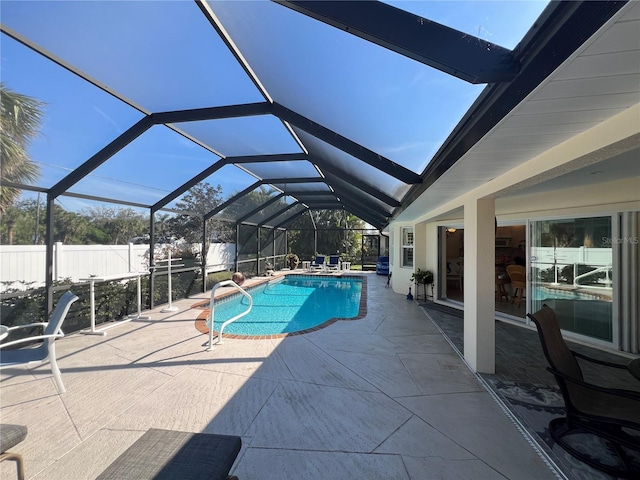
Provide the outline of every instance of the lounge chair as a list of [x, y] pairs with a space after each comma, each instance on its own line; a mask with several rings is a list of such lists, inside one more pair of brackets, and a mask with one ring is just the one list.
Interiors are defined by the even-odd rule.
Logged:
[[388, 275], [389, 273], [389, 257], [387, 256], [379, 256], [378, 261], [376, 264], [376, 273], [380, 275]]
[[327, 264], [327, 268], [328, 270], [332, 270], [339, 271], [340, 269], [340, 256], [338, 255], [331, 255]]
[[18, 480], [25, 480], [24, 464], [22, 455], [14, 452], [10, 452], [7, 450], [11, 449], [26, 438], [27, 432], [27, 427], [23, 425], [7, 424], [0, 424], [0, 462], [7, 460], [12, 460], [16, 462], [17, 470], [17, 476]]
[[[4, 368], [22, 365], [32, 366], [49, 360], [55, 383], [59, 393], [64, 393], [65, 389], [56, 360], [55, 340], [64, 336], [61, 328], [72, 303], [78, 300], [77, 296], [70, 291], [66, 291], [61, 297], [47, 322], [32, 323], [8, 328], [9, 332], [20, 329], [35, 327], [44, 327], [43, 335], [38, 335], [7, 342], [0, 344], [0, 368]], [[22, 344], [30, 344], [34, 342], [41, 342], [40, 346], [9, 350], [5, 348]]]
[[194, 433], [151, 428], [117, 458], [98, 476], [96, 480], [143, 479], [168, 480], [181, 479], [238, 480], [238, 477], [228, 475], [241, 449], [242, 442], [240, 436], [203, 433]]
[[325, 256], [323, 255], [319, 255], [321, 256], [316, 256], [315, 260], [311, 263], [310, 268], [313, 270], [324, 270], [325, 266]]
[[[635, 391], [609, 388], [586, 382], [577, 359], [581, 359], [607, 367], [628, 370], [628, 366], [595, 359], [570, 350], [562, 336], [557, 318], [553, 310], [545, 304], [542, 309], [528, 316], [536, 325], [544, 353], [550, 366], [546, 369], [554, 375], [562, 394], [567, 416], [553, 419], [549, 425], [549, 431], [553, 439], [569, 453], [592, 467], [603, 471], [615, 477], [630, 479], [640, 479], [640, 393]], [[608, 450], [613, 458], [600, 459], [594, 452], [593, 445], [584, 439], [585, 434], [594, 435], [609, 446]], [[630, 374], [629, 381], [637, 381]]]

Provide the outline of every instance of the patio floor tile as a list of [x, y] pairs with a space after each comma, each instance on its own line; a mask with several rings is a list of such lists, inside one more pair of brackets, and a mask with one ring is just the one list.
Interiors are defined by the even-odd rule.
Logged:
[[[363, 319], [338, 321], [313, 333], [276, 339], [228, 339], [208, 351], [208, 337], [195, 330], [195, 320], [202, 311], [191, 306], [210, 296], [206, 293], [173, 303], [179, 311], [162, 313], [162, 306], [143, 314], [150, 319], [136, 319], [108, 330], [105, 336], [72, 334], [58, 341], [59, 362], [67, 392], [59, 396], [56, 391], [48, 363], [36, 369], [7, 369], [0, 374], [0, 410], [2, 421], [27, 425], [30, 433], [15, 449], [24, 455], [27, 479], [68, 480], [93, 479], [149, 428], [240, 435], [244, 444], [232, 471], [243, 480], [264, 480], [286, 478], [323, 479], [330, 478], [423, 480], [429, 478], [554, 478], [553, 474], [450, 346], [419, 305], [385, 287], [386, 278], [366, 274], [368, 285], [368, 314]], [[1, 462], [0, 478], [15, 478], [15, 467], [9, 462]]]

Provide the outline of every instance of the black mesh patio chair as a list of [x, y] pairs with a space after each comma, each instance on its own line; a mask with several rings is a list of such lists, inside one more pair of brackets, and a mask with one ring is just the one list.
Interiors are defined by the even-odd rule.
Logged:
[[[594, 468], [620, 478], [633, 479], [640, 479], [640, 392], [605, 387], [586, 382], [583, 377], [577, 358], [612, 368], [626, 369], [627, 366], [598, 360], [570, 350], [564, 340], [554, 311], [545, 304], [537, 313], [527, 315], [536, 325], [544, 353], [550, 366], [546, 369], [554, 375], [562, 394], [566, 410], [566, 417], [552, 419], [549, 425], [549, 430], [553, 440], [572, 455]], [[579, 439], [584, 434], [595, 435], [608, 446], [611, 453], [608, 459], [579, 447], [582, 443]], [[638, 381], [630, 375], [630, 381]]]

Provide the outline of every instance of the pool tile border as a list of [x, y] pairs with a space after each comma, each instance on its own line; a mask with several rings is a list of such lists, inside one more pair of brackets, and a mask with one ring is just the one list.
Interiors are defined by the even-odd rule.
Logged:
[[[343, 275], [338, 276], [330, 275], [313, 275], [314, 278], [320, 277], [335, 278], [357, 278], [362, 280], [362, 288], [359, 309], [357, 316], [350, 318], [344, 318], [338, 317], [329, 319], [321, 324], [314, 327], [298, 331], [278, 334], [256, 335], [224, 334], [224, 338], [229, 339], [262, 340], [284, 338], [290, 336], [296, 336], [318, 331], [338, 321], [350, 321], [362, 319], [367, 316], [367, 277], [364, 275]], [[192, 308], [198, 308], [203, 310], [198, 316], [195, 321], [195, 327], [199, 332], [209, 335], [209, 329], [206, 324], [209, 313], [209, 309], [202, 306], [210, 302], [207, 300], [193, 304]], [[239, 294], [233, 292], [229, 292], [217, 298], [222, 298], [235, 296]], [[266, 279], [251, 286], [253, 287], [265, 283], [270, 280]], [[214, 329], [214, 334], [219, 334]]]

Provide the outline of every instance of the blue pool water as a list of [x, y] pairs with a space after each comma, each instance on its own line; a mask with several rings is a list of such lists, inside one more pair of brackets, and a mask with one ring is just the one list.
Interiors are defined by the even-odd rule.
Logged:
[[533, 300], [539, 300], [541, 301], [549, 299], [587, 300], [594, 300], [601, 299], [607, 295], [610, 295], [610, 289], [607, 293], [603, 290], [602, 294], [591, 293], [578, 290], [568, 290], [565, 288], [555, 288], [540, 286], [533, 289], [532, 294]]
[[[253, 307], [249, 314], [226, 326], [224, 332], [242, 335], [265, 335], [295, 332], [315, 327], [332, 318], [353, 318], [358, 316], [362, 289], [362, 278], [344, 278], [290, 275], [279, 281], [271, 282], [247, 291], [253, 297]], [[247, 309], [248, 301], [244, 296], [235, 296], [234, 298], [216, 303], [214, 313], [214, 330], [218, 331], [223, 322]]]

